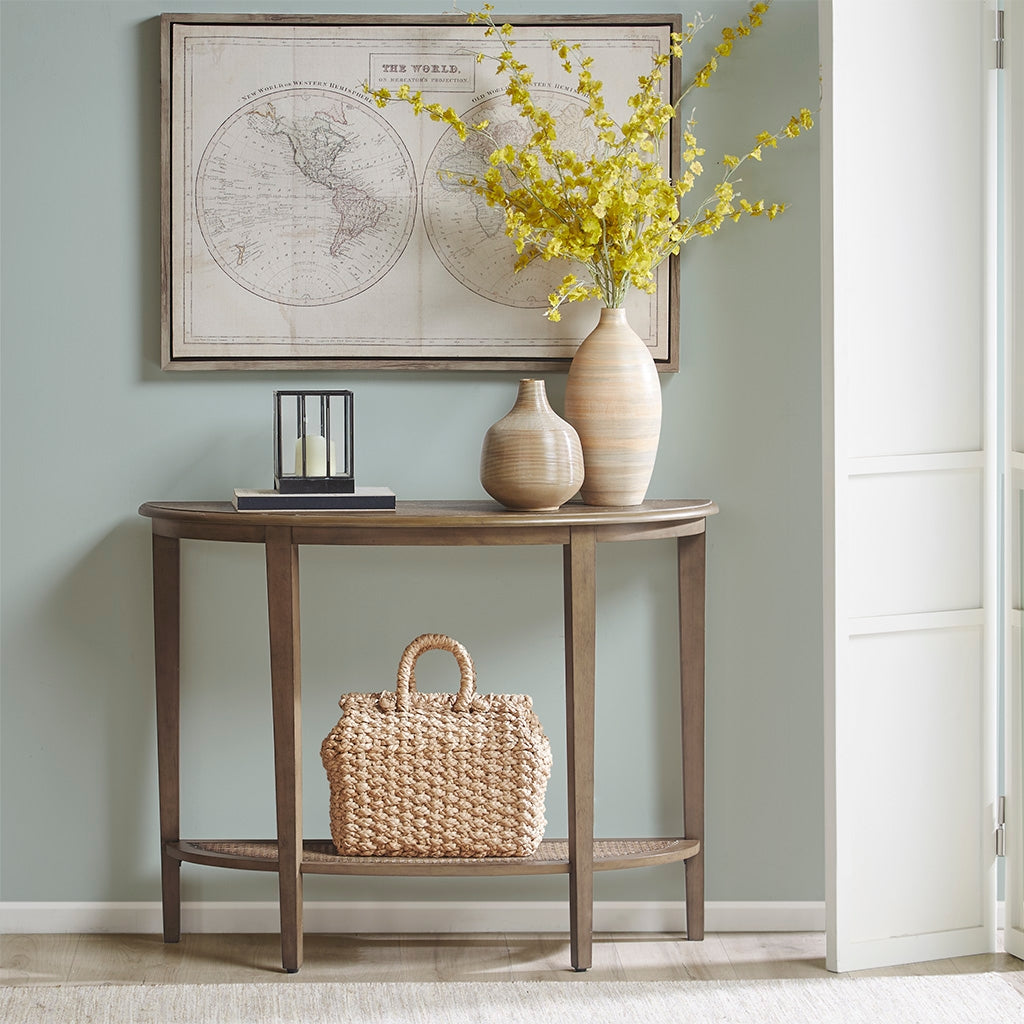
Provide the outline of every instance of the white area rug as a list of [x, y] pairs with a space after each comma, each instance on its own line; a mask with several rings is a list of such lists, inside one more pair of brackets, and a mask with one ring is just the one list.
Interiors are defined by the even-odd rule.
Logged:
[[997, 974], [946, 976], [794, 979], [765, 981], [405, 983], [270, 984], [11, 987], [0, 992], [0, 1020], [5, 1024], [282, 1024], [720, 1024], [983, 1024], [1017, 1024], [1024, 1021], [1024, 998]]

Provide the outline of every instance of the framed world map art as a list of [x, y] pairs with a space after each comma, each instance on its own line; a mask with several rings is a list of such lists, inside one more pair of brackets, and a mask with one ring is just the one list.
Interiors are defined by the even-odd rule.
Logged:
[[[494, 144], [521, 146], [533, 129], [512, 107], [495, 60], [477, 60], [479, 52], [498, 54], [500, 45], [460, 15], [411, 17], [164, 14], [162, 18], [162, 364], [165, 369], [322, 369], [341, 368], [540, 369], [567, 366], [579, 342], [597, 323], [597, 302], [567, 303], [559, 323], [544, 318], [548, 297], [572, 268], [562, 260], [535, 260], [517, 274], [512, 270], [518, 253], [505, 232], [504, 216], [456, 179], [486, 171]], [[625, 103], [680, 25], [676, 15], [524, 16], [513, 21], [517, 58], [532, 68], [532, 98], [556, 119], [559, 147], [585, 153], [599, 145], [584, 99], [549, 43], [554, 37], [580, 43], [603, 87], [609, 112], [619, 123], [630, 115]], [[678, 274], [675, 257], [661, 265], [654, 295], [633, 290], [627, 302], [628, 321], [647, 343], [660, 369], [677, 369]], [[473, 124], [487, 119], [490, 138], [473, 133], [463, 142], [449, 125], [416, 115], [406, 102], [377, 107], [365, 88], [397, 91], [404, 83]], [[670, 64], [662, 83], [666, 103], [678, 97], [678, 62]], [[678, 142], [672, 134], [663, 149], [665, 175], [677, 173]]]

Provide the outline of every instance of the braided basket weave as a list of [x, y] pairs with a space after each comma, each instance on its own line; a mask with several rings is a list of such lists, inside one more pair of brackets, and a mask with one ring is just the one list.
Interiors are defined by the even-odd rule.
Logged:
[[[395, 692], [344, 695], [339, 702], [344, 714], [320, 747], [330, 786], [330, 821], [332, 838], [340, 856], [504, 857], [532, 855], [538, 847], [545, 829], [544, 798], [552, 763], [550, 747], [528, 695], [477, 695], [474, 664], [465, 648], [447, 635], [423, 634], [408, 645], [400, 660]], [[459, 694], [416, 692], [414, 666], [421, 652], [438, 648], [454, 654], [461, 674]]]

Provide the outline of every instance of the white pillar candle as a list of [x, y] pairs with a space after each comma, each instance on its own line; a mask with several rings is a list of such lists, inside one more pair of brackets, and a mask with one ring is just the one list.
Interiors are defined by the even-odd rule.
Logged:
[[[328, 476], [326, 439], [322, 435], [316, 434], [305, 434], [297, 439], [295, 445], [295, 475], [303, 475], [303, 446], [305, 442], [305, 476]], [[335, 441], [330, 443], [330, 460], [331, 466], [330, 475], [334, 475], [338, 470]]]

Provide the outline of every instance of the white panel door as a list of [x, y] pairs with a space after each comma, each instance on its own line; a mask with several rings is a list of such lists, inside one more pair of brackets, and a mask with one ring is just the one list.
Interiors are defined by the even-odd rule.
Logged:
[[1014, 955], [1024, 958], [1024, 634], [1024, 475], [1024, 0], [1007, 0], [1005, 13], [1004, 130], [1006, 216], [1005, 261], [1005, 326], [1004, 407], [1005, 487], [1003, 507], [1006, 556], [1003, 582], [1005, 634], [1003, 650], [1006, 684], [1006, 817], [1005, 948]]
[[846, 971], [992, 950], [995, 942], [995, 868], [997, 609], [996, 335], [992, 283], [995, 279], [995, 135], [994, 4], [975, 0], [836, 0], [821, 7], [824, 90], [823, 126], [823, 390], [824, 394], [827, 844], [827, 960], [830, 970]]

